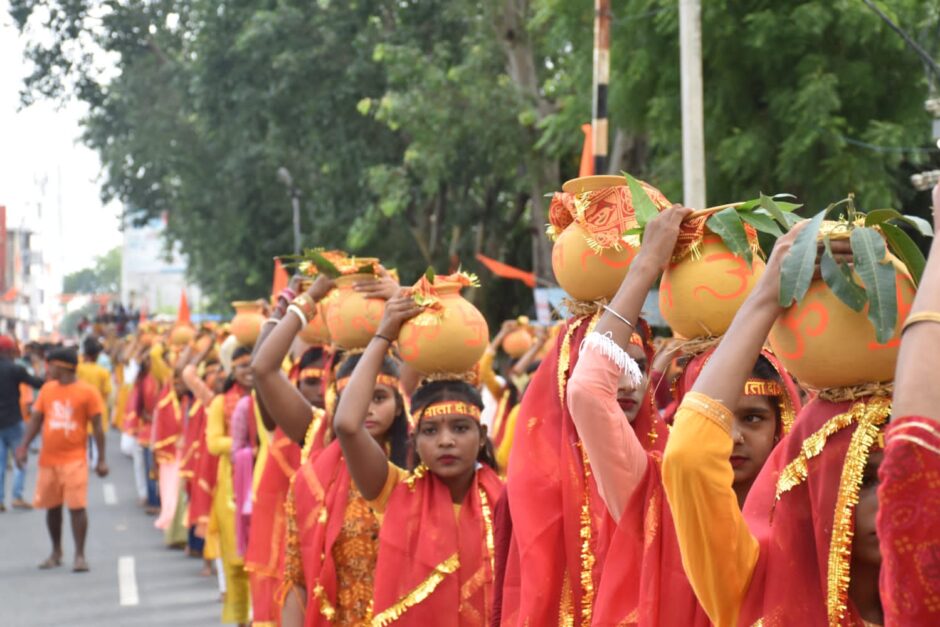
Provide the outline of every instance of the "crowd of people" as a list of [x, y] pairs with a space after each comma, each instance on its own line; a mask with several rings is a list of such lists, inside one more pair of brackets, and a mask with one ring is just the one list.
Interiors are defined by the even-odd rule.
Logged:
[[[217, 573], [222, 623], [259, 626], [366, 625], [940, 625], [940, 385], [940, 243], [934, 240], [913, 302], [898, 321], [896, 372], [893, 380], [863, 381], [848, 387], [817, 389], [796, 378], [768, 345], [773, 326], [785, 312], [779, 297], [783, 266], [805, 222], [782, 234], [725, 332], [692, 341], [646, 325], [641, 310], [696, 214], [646, 189], [661, 211], [649, 223], [614, 296], [599, 302], [570, 302], [571, 316], [548, 327], [511, 319], [489, 338], [452, 294], [473, 281], [465, 275], [427, 276], [405, 289], [383, 266], [334, 252], [319, 254], [270, 299], [254, 322], [194, 327], [184, 319], [168, 329], [144, 323], [134, 333], [86, 337], [80, 348], [56, 347], [28, 366], [14, 361], [16, 343], [0, 339], [0, 454], [15, 447], [14, 506], [25, 507], [22, 475], [30, 445], [41, 433], [34, 507], [45, 509], [53, 551], [39, 568], [61, 566], [62, 506], [68, 507], [77, 548], [72, 568], [84, 572], [88, 469], [107, 476], [105, 429], [122, 431], [121, 452], [133, 457], [136, 493], [167, 543], [198, 559], [205, 576]], [[346, 275], [369, 311], [338, 306]], [[940, 227], [940, 185], [933, 191], [934, 227]], [[590, 192], [574, 199], [590, 206]]]

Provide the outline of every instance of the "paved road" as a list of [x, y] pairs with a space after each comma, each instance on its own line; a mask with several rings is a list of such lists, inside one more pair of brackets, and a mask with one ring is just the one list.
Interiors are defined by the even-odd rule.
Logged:
[[[81, 574], [72, 573], [70, 567], [74, 551], [67, 514], [63, 530], [65, 558], [63, 567], [49, 571], [39, 571], [36, 566], [51, 552], [43, 512], [10, 510], [0, 515], [0, 624], [5, 627], [159, 626], [181, 627], [219, 625], [221, 606], [215, 577], [200, 577], [201, 560], [184, 557], [181, 551], [164, 547], [162, 533], [153, 528], [153, 517], [146, 515], [136, 502], [131, 460], [120, 454], [118, 434], [111, 433], [108, 444], [111, 473], [105, 480], [93, 475], [89, 482], [89, 532], [85, 550], [92, 572]], [[30, 496], [35, 478], [35, 456], [31, 456], [27, 488]], [[117, 503], [106, 504], [105, 493], [114, 490]], [[11, 475], [7, 473], [7, 504], [9, 508]], [[136, 583], [137, 599], [132, 593]]]

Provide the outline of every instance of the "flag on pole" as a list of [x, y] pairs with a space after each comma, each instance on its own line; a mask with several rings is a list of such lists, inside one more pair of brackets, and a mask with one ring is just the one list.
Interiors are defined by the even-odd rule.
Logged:
[[591, 176], [595, 174], [592, 135], [592, 125], [588, 123], [584, 123], [581, 128], [584, 135], [583, 145], [579, 171], [579, 177]]
[[181, 290], [181, 294], [177, 317], [177, 322], [180, 323], [191, 324], [190, 308], [185, 290]]
[[271, 298], [272, 303], [276, 301], [278, 296], [283, 290], [289, 286], [290, 278], [280, 259], [275, 257], [274, 262], [274, 269], [272, 285]]
[[478, 253], [475, 258], [481, 262], [484, 266], [497, 276], [508, 279], [519, 280], [531, 288], [536, 287], [536, 279], [535, 274], [509, 265], [498, 261]]

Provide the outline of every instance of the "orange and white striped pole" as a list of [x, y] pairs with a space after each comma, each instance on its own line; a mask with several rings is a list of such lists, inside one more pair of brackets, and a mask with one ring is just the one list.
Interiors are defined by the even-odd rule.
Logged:
[[594, 166], [594, 174], [606, 174], [608, 166], [608, 113], [607, 109], [610, 59], [610, 0], [595, 0], [594, 40], [593, 59], [593, 94], [592, 117], [592, 143]]

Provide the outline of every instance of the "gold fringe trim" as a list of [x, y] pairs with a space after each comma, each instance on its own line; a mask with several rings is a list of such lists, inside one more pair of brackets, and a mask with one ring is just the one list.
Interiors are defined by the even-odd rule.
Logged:
[[401, 618], [409, 608], [422, 602], [430, 596], [447, 575], [453, 574], [459, 567], [459, 558], [457, 552], [433, 569], [432, 573], [418, 586], [394, 604], [374, 617], [371, 624], [375, 627], [384, 627]]
[[411, 491], [414, 491], [416, 481], [417, 481], [425, 477], [428, 471], [428, 468], [422, 461], [403, 481]]
[[880, 433], [880, 426], [887, 420], [887, 415], [874, 410], [862, 412], [858, 417], [859, 424], [852, 436], [844, 461], [834, 516], [830, 544], [827, 574], [827, 609], [830, 626], [841, 625], [847, 610], [848, 589], [850, 581], [850, 563], [854, 530], [855, 508], [859, 499], [859, 491], [871, 448]]
[[581, 317], [570, 324], [564, 336], [560, 351], [557, 376], [558, 380], [559, 398], [562, 405], [566, 405], [566, 388], [571, 356], [571, 344], [573, 335], [584, 322], [588, 321], [588, 328], [587, 333], [590, 333], [595, 327], [600, 316], [600, 309], [594, 311], [590, 319], [586, 316]]
[[562, 304], [572, 318], [578, 318], [590, 316], [601, 311], [604, 305], [608, 304], [607, 299], [601, 299], [594, 301], [581, 301], [566, 297], [562, 300]]
[[481, 503], [481, 510], [484, 523], [485, 537], [485, 545], [489, 556], [490, 568], [491, 573], [495, 572], [495, 549], [492, 514], [487, 495], [483, 489], [479, 487], [478, 491]]
[[579, 535], [582, 543], [581, 548], [581, 561], [580, 584], [582, 589], [580, 614], [581, 613], [581, 625], [590, 625], [592, 621], [592, 614], [595, 594], [593, 576], [593, 571], [596, 561], [593, 551], [593, 523], [591, 513], [590, 484], [591, 472], [589, 460], [580, 442], [579, 447], [581, 452], [584, 471], [584, 495], [580, 515], [580, 526]]
[[282, 580], [275, 593], [275, 598], [279, 606], [283, 606], [291, 589], [295, 586], [305, 587], [305, 580], [300, 550], [299, 533], [297, 527], [295, 501], [293, 491], [296, 475], [290, 478], [287, 496], [285, 500], [285, 510], [287, 522], [287, 535], [285, 549], [285, 555], [284, 574]]
[[688, 339], [676, 340], [670, 350], [677, 352], [685, 356], [693, 357], [704, 353], [713, 348], [717, 347], [723, 336], [716, 336], [709, 335], [700, 337]]
[[325, 410], [316, 407], [312, 407], [312, 419], [307, 428], [301, 453], [301, 464], [305, 463], [308, 459], [314, 444], [314, 438], [319, 429], [326, 414]]
[[570, 580], [566, 571], [563, 578], [560, 601], [559, 612], [559, 627], [574, 627], [575, 622], [574, 617]]
[[319, 582], [313, 589], [313, 595], [319, 602], [319, 612], [330, 622], [335, 621], [336, 611], [335, 609], [326, 597], [325, 591]]
[[775, 500], [779, 500], [783, 494], [796, 487], [806, 480], [808, 473], [808, 461], [821, 453], [828, 439], [843, 429], [855, 423], [860, 423], [864, 419], [885, 421], [890, 414], [891, 408], [890, 399], [879, 397], [873, 397], [865, 401], [857, 401], [844, 413], [832, 417], [819, 429], [805, 438], [802, 442], [800, 452], [797, 457], [782, 470], [777, 481]]
[[435, 372], [424, 375], [421, 381], [421, 385], [436, 381], [461, 381], [476, 386], [479, 382], [479, 374], [474, 369], [459, 373], [449, 372]]
[[810, 388], [810, 391], [815, 393], [820, 399], [836, 403], [854, 401], [867, 397], [879, 397], [892, 398], [894, 388], [893, 381], [878, 383], [868, 383], [860, 385], [836, 388], [818, 389], [814, 389]]

